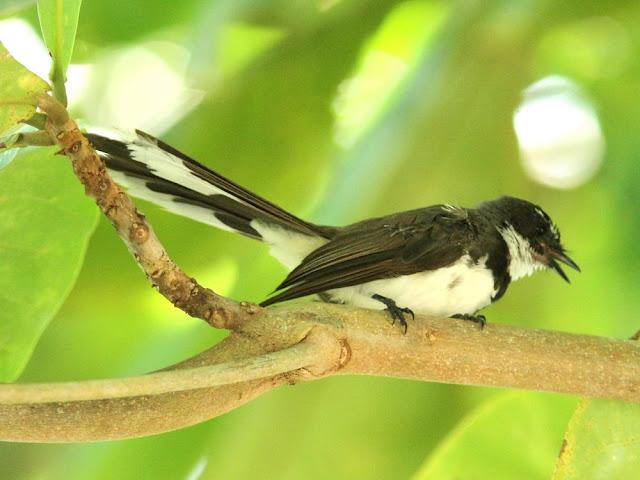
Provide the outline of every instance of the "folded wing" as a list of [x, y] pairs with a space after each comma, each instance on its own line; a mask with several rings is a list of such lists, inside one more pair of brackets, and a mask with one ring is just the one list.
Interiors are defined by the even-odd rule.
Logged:
[[331, 240], [309, 254], [287, 277], [276, 289], [278, 293], [261, 304], [267, 305], [304, 296], [392, 277], [436, 269], [453, 263], [463, 255], [464, 239], [473, 233], [467, 221], [466, 210], [442, 205], [369, 220], [344, 228]]

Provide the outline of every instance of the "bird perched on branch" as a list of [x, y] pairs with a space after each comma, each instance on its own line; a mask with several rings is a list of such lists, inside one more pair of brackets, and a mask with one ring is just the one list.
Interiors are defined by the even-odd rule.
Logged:
[[229, 180], [163, 142], [138, 130], [135, 140], [124, 142], [93, 134], [86, 135], [106, 164], [115, 181], [124, 187], [134, 196], [153, 202], [172, 212], [268, 243], [271, 254], [291, 271], [263, 306], [318, 293], [324, 300], [374, 309], [384, 309], [407, 331], [407, 317], [417, 313], [459, 318], [484, 324], [485, 319], [478, 311], [502, 297], [511, 282], [548, 267], [569, 282], [559, 263], [579, 271], [577, 264], [569, 258], [561, 243], [559, 231], [550, 218], [541, 208], [527, 201], [506, 196], [469, 208], [441, 204], [365, 220], [343, 227], [320, 226], [305, 221]]

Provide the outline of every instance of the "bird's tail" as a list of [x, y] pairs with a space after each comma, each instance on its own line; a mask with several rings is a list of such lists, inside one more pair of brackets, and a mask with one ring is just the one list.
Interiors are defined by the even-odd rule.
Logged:
[[[301, 250], [295, 257], [304, 256], [325, 241], [330, 235], [327, 229], [304, 221], [211, 170], [163, 142], [141, 131], [136, 131], [137, 137], [132, 142], [124, 142], [93, 134], [86, 135], [104, 161], [115, 181], [127, 189], [131, 195], [150, 201], [170, 211], [222, 229], [236, 232], [269, 243], [275, 248], [296, 250], [295, 245]], [[302, 258], [288, 260], [278, 258], [291, 268]]]

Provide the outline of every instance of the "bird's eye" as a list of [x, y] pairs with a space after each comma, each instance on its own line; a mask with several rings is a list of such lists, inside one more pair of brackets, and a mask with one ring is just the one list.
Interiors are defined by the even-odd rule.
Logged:
[[536, 229], [536, 234], [538, 235], [542, 235], [545, 233], [546, 229], [544, 225], [540, 224], [539, 224]]

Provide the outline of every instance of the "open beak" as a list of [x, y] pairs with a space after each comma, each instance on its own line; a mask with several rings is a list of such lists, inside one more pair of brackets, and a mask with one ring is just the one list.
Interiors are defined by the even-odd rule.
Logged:
[[566, 282], [571, 283], [568, 277], [562, 269], [558, 262], [560, 262], [580, 272], [579, 266], [570, 258], [563, 252], [549, 249], [547, 255], [548, 260], [547, 261], [548, 266], [557, 272]]

